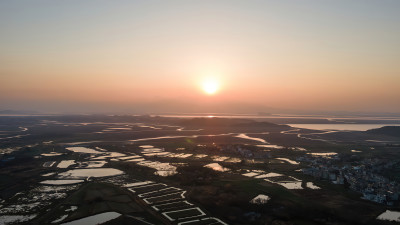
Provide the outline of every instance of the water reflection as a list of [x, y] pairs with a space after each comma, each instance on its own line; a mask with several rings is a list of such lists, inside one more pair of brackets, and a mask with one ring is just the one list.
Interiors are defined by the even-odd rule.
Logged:
[[211, 163], [204, 166], [205, 167], [210, 168], [216, 171], [223, 172], [229, 171], [229, 169], [221, 166], [220, 164], [216, 163]]
[[234, 137], [236, 137], [244, 139], [252, 140], [257, 141], [263, 143], [268, 143], [263, 139], [259, 138], [251, 137], [243, 133], [241, 134], [240, 134]]
[[386, 211], [377, 217], [377, 219], [382, 220], [386, 220], [400, 222], [400, 212], [387, 210]]

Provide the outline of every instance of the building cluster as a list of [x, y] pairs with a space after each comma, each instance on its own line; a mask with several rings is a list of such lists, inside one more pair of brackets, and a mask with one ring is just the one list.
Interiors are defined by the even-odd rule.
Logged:
[[341, 157], [338, 155], [333, 157], [318, 157], [308, 156], [300, 157], [296, 160], [310, 163], [310, 167], [302, 169], [303, 173], [309, 175], [322, 179], [330, 181], [335, 184], [345, 184], [351, 189], [362, 194], [362, 198], [371, 201], [391, 206], [399, 203], [400, 184], [381, 175], [386, 171], [393, 167], [397, 162], [378, 159], [369, 159], [353, 161], [347, 161], [345, 157]]

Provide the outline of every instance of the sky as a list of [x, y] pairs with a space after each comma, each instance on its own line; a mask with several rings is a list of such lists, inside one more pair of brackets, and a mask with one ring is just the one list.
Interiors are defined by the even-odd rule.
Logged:
[[[138, 112], [142, 113], [165, 112], [216, 112], [239, 113], [287, 111], [309, 112], [336, 111], [347, 111], [400, 113], [400, 12], [400, 1], [394, 0], [371, 1], [367, 0], [321, 0], [238, 1], [232, 0], [172, 1], [166, 0], [126, 1], [86, 0], [56, 1], [5, 0], [0, 2], [0, 109], [33, 110], [45, 112]], [[217, 92], [210, 94], [205, 91], [203, 85], [211, 80]]]

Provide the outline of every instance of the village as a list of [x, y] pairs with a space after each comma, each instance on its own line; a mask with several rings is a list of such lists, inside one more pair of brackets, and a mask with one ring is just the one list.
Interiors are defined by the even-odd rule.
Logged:
[[338, 154], [330, 157], [318, 156], [310, 156], [308, 155], [296, 158], [299, 161], [309, 163], [310, 167], [301, 169], [303, 173], [315, 177], [332, 182], [333, 184], [344, 185], [348, 186], [352, 190], [362, 194], [362, 198], [371, 201], [390, 206], [399, 205], [399, 200], [400, 184], [385, 177], [382, 174], [385, 169], [389, 169], [400, 162], [396, 161], [390, 161], [379, 159], [350, 160], [351, 158]]

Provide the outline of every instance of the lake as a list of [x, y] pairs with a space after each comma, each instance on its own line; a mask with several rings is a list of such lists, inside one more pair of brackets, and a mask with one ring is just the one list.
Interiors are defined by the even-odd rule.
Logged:
[[386, 126], [400, 126], [400, 124], [286, 124], [293, 127], [306, 129], [321, 130], [338, 130], [345, 131], [343, 130], [354, 131], [366, 131], [372, 129], [380, 128]]

